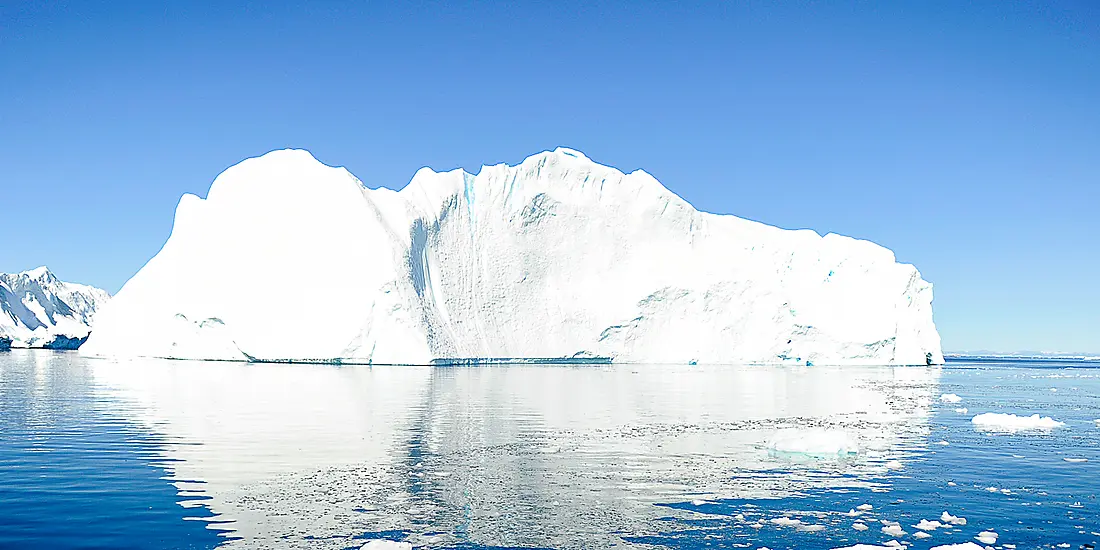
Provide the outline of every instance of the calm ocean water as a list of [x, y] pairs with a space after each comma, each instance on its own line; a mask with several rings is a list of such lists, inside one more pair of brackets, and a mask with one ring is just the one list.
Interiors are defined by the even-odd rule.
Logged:
[[[357, 548], [375, 537], [437, 548], [759, 548], [827, 548], [895, 540], [915, 549], [974, 540], [983, 531], [997, 532], [996, 548], [1075, 548], [1100, 542], [1100, 369], [1096, 363], [954, 362], [945, 367], [764, 367], [623, 365], [601, 366], [355, 367], [84, 359], [72, 353], [17, 350], [0, 354], [0, 548]], [[785, 428], [841, 430], [859, 441], [859, 454], [826, 458], [775, 452], [766, 441]], [[985, 411], [1051, 416], [1066, 426], [1045, 432], [991, 433], [976, 430], [970, 418]], [[939, 520], [944, 511], [967, 519], [967, 524], [924, 531], [913, 527], [923, 520]], [[941, 394], [958, 394], [961, 403], [942, 402]]]

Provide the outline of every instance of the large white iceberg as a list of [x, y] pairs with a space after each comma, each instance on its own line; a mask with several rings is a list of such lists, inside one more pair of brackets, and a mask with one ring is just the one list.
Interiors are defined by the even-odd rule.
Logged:
[[807, 230], [789, 231], [734, 217], [700, 212], [644, 172], [624, 173], [591, 161], [579, 152], [562, 148], [528, 157], [519, 166], [484, 166], [478, 174], [421, 169], [403, 190], [368, 189], [346, 170], [323, 165], [304, 150], [275, 151], [229, 168], [215, 180], [206, 199], [186, 194], [178, 205], [173, 232], [161, 251], [127, 283], [100, 316], [84, 352], [93, 355], [238, 360], [419, 364], [451, 360], [532, 359], [691, 363], [908, 364], [942, 363], [940, 341], [932, 320], [932, 288], [912, 265], [898, 264], [890, 251], [867, 241]]
[[65, 349], [73, 349], [80, 346], [87, 339], [91, 325], [97, 313], [111, 298], [106, 291], [94, 287], [61, 281], [44, 266], [24, 272], [11, 274], [0, 274], [0, 346]]

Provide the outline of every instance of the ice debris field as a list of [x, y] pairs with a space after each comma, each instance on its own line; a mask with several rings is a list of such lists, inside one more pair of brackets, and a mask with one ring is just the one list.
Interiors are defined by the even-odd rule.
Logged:
[[806, 230], [785, 230], [731, 216], [700, 212], [642, 170], [627, 174], [592, 161], [578, 151], [562, 148], [532, 156], [515, 166], [485, 166], [478, 172], [420, 170], [402, 190], [370, 189], [343, 168], [328, 167], [303, 150], [281, 150], [244, 161], [216, 177], [206, 199], [185, 194], [177, 207], [172, 233], [160, 252], [131, 279], [99, 315], [83, 353], [96, 356], [379, 364], [428, 364], [441, 360], [567, 360], [604, 362], [923, 365], [943, 363], [940, 340], [932, 319], [932, 288], [912, 265], [898, 263], [890, 250], [867, 241]]

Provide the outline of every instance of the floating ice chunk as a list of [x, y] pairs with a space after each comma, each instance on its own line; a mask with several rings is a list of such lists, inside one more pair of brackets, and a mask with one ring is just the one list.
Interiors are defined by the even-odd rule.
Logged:
[[766, 447], [776, 452], [817, 457], [825, 457], [840, 456], [858, 453], [858, 444], [846, 431], [817, 428], [800, 429], [796, 428], [787, 428], [777, 431], [766, 443]]
[[928, 533], [923, 531], [917, 531], [913, 536], [918, 539], [930, 538], [932, 536]]
[[997, 539], [999, 535], [993, 531], [981, 531], [976, 538], [980, 542], [984, 544], [991, 545], [996, 544]]
[[1071, 546], [1070, 544], [1066, 543], [1062, 543], [1055, 546], [1058, 548], [1070, 548]]
[[881, 546], [877, 545], [859, 544], [854, 545], [846, 547], [831, 549], [834, 550], [893, 550], [897, 547], [890, 545], [885, 545]]
[[803, 524], [800, 520], [787, 517], [780, 517], [778, 518], [774, 518], [768, 521], [774, 524], [781, 526], [797, 526]]
[[975, 416], [971, 422], [977, 427], [982, 430], [1012, 433], [1024, 431], [1047, 431], [1066, 425], [1062, 422], [1057, 421], [1049, 417], [1041, 417], [1037, 413], [1029, 417], [1018, 416], [1014, 414], [994, 413], [986, 413]]
[[900, 461], [896, 460], [892, 460], [885, 464], [886, 468], [893, 470], [901, 469], [905, 467]]
[[1086, 462], [1089, 460], [1086, 458], [1079, 458], [1065, 457], [1063, 460], [1067, 462], [1075, 463], [1079, 463]]
[[945, 440], [941, 440], [941, 441], [935, 443], [938, 445], [947, 446], [951, 444], [949, 442]]
[[873, 509], [873, 506], [865, 503], [860, 505], [856, 507], [857, 510], [864, 511], [869, 511]]
[[983, 547], [972, 542], [964, 542], [966, 543], [945, 545], [937, 546], [930, 549], [932, 550], [984, 550]]
[[701, 506], [708, 503], [707, 502], [706, 500], [696, 499], [691, 501], [692, 505], [697, 506]]
[[957, 516], [955, 516], [946, 511], [941, 514], [940, 521], [946, 524], [957, 525], [962, 526], [967, 524], [967, 519]]
[[811, 524], [809, 525], [804, 524], [800, 525], [796, 525], [796, 529], [801, 532], [819, 532], [825, 529], [825, 525], [815, 524]]
[[734, 519], [739, 521], [743, 521], [745, 518], [746, 517], [742, 514], [735, 514], [737, 515], [733, 516]]
[[899, 541], [895, 540], [891, 540], [884, 543], [888, 547], [897, 548], [901, 548], [903, 545]]
[[964, 407], [962, 408], [957, 408], [956, 407], [955, 412], [961, 414], [966, 414], [968, 413], [968, 409]]
[[857, 522], [853, 523], [852, 528], [858, 531], [865, 531], [869, 529], [869, 527], [865, 524], [861, 522]]
[[943, 526], [943, 524], [939, 521], [931, 520], [933, 521], [922, 519], [919, 523], [913, 526], [915, 528], [924, 531], [931, 531]]
[[885, 534], [895, 537], [899, 537], [904, 535], [907, 533], [901, 528], [900, 524], [894, 523], [889, 525], [888, 525], [881, 528], [881, 531]]
[[955, 394], [951, 393], [952, 394], [942, 394], [940, 397], [940, 401], [944, 403], [958, 403], [962, 401], [961, 397]]
[[410, 550], [413, 548], [412, 543], [387, 540], [383, 539], [374, 539], [376, 540], [371, 540], [362, 546], [360, 550]]

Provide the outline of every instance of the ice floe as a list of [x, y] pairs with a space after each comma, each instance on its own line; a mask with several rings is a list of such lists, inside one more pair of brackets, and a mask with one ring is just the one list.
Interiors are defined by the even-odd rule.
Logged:
[[919, 523], [913, 526], [915, 528], [924, 531], [931, 531], [943, 526], [943, 524], [939, 521], [922, 519]]
[[976, 416], [972, 419], [972, 423], [978, 428], [984, 430], [1011, 433], [1015, 433], [1023, 431], [1047, 431], [1066, 425], [1050, 417], [1042, 417], [1036, 413], [1030, 416], [1018, 416], [1014, 414], [996, 413], [984, 413]]
[[940, 521], [945, 524], [956, 525], [962, 526], [967, 524], [967, 520], [964, 518], [950, 514], [948, 511], [945, 511], [941, 514]]
[[819, 428], [788, 428], [780, 430], [771, 436], [764, 445], [774, 452], [819, 457], [839, 456], [858, 453], [858, 442], [845, 431]]
[[942, 394], [940, 397], [940, 401], [944, 403], [958, 403], [962, 401], [961, 397], [955, 394], [951, 393], [952, 394]]
[[895, 537], [899, 537], [905, 535], [906, 533], [901, 527], [899, 523], [895, 522], [891, 522], [880, 529], [885, 534]]
[[984, 544], [991, 545], [996, 544], [999, 534], [993, 531], [982, 531], [975, 538], [980, 542]]
[[368, 542], [362, 546], [360, 550], [410, 550], [413, 548], [412, 543], [387, 540], [383, 539], [375, 539]]
[[972, 542], [965, 542], [965, 543], [936, 546], [930, 549], [933, 550], [983, 550], [985, 549], [981, 546]]

